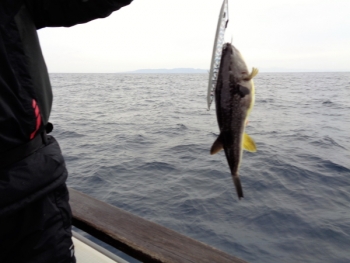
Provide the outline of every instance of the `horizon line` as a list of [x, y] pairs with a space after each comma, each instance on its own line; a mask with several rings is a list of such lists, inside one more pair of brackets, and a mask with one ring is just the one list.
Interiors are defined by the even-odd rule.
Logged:
[[[151, 73], [153, 72], [143, 73], [131, 71], [123, 71], [121, 72], [47, 72], [50, 74], [208, 74], [209, 72], [198, 73], [188, 72], [174, 72], [176, 73], [168, 72], [157, 72]], [[349, 71], [341, 70], [337, 71], [331, 70], [333, 71], [328, 70], [320, 71], [321, 70], [315, 71], [312, 70], [308, 71], [301, 71], [294, 70], [290, 71], [259, 71], [259, 73], [345, 73], [350, 72], [350, 69]]]

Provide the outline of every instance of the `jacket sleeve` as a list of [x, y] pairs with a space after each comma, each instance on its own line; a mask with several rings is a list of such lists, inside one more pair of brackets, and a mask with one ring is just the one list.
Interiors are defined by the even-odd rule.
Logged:
[[104, 18], [108, 16], [113, 12], [131, 3], [133, 0], [24, 0], [26, 7], [31, 14], [37, 29], [45, 27], [69, 27], [78, 24], [84, 23], [99, 18]]

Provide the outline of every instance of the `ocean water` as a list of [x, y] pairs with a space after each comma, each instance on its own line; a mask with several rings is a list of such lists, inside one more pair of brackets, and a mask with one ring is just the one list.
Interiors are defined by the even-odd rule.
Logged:
[[258, 149], [256, 153], [245, 152], [240, 172], [245, 198], [238, 200], [224, 153], [211, 156], [208, 151], [218, 135], [218, 129], [214, 104], [210, 111], [206, 111], [207, 74], [50, 74], [55, 98], [51, 118], [55, 128], [53, 134], [60, 143], [70, 175], [68, 181], [69, 186], [135, 214], [215, 247], [250, 262], [262, 263], [269, 262], [310, 262], [350, 263], [350, 73], [261, 73], [255, 78], [256, 90], [256, 102], [246, 131], [256, 140]]

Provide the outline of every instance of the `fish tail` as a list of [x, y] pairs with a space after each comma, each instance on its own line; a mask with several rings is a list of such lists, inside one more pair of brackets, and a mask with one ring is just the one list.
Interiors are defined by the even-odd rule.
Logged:
[[240, 199], [244, 197], [243, 194], [243, 190], [241, 184], [240, 179], [238, 174], [234, 175], [233, 174], [233, 179], [235, 186], [238, 197]]

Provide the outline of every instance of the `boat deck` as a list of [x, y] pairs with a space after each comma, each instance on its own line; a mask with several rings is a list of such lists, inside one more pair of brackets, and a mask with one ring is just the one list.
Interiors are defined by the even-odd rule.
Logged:
[[97, 263], [95, 262], [102, 263], [128, 263], [128, 262], [100, 246], [77, 233], [73, 231], [73, 241], [75, 249], [75, 255], [77, 262], [82, 263]]

